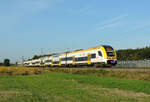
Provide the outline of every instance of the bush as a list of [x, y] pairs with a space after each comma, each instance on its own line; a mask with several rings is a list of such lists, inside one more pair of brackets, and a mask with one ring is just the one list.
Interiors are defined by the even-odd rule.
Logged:
[[9, 59], [5, 59], [4, 62], [4, 66], [10, 66], [10, 60]]

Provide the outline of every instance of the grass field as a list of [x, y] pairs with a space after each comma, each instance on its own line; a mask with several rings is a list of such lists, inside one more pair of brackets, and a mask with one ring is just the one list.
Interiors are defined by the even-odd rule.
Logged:
[[[44, 71], [47, 72], [42, 74], [36, 75], [30, 75], [26, 76], [18, 75], [13, 76], [3, 75], [0, 76], [0, 102], [150, 102], [150, 81], [138, 80], [124, 79], [100, 76], [94, 76], [77, 74], [73, 74], [61, 72], [50, 72]], [[40, 72], [39, 69], [38, 72]]]

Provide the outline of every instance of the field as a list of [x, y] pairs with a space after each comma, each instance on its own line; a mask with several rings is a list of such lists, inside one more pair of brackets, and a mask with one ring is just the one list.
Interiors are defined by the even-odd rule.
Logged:
[[[0, 67], [0, 102], [150, 102], [150, 89], [149, 72], [128, 72], [130, 73], [117, 71], [116, 72], [112, 71], [107, 71], [99, 69], [49, 69], [45, 68], [45, 69], [34, 68], [14, 67], [10, 67], [6, 68], [4, 67]], [[142, 77], [146, 79], [139, 78]], [[134, 74], [136, 75], [131, 75]]]

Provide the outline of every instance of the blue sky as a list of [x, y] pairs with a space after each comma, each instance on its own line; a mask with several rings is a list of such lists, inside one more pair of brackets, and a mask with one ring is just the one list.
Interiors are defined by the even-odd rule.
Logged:
[[3, 61], [4, 58], [8, 58], [12, 60], [12, 62], [19, 61], [21, 60], [21, 56], [24, 56], [26, 59], [31, 57], [36, 54], [40, 54], [42, 48], [44, 54], [56, 52], [62, 52], [68, 50], [72, 50], [84, 48], [88, 48], [100, 45], [110, 45], [117, 49], [144, 47], [150, 45], [150, 14], [149, 12], [150, 8], [149, 3], [150, 5], [150, 0], [0, 0], [0, 47], [1, 45], [0, 54], [0, 61]]

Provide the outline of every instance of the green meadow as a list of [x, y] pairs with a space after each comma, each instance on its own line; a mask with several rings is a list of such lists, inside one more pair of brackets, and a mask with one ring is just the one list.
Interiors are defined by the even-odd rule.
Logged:
[[44, 73], [40, 73], [41, 69], [35, 72], [39, 74], [35, 74], [13, 75], [6, 75], [4, 74], [0, 76], [0, 102], [150, 102], [150, 81], [146, 80], [138, 80], [121, 78], [113, 77], [108, 77], [95, 75], [77, 74], [67, 73], [56, 71], [58, 72], [46, 71]]

